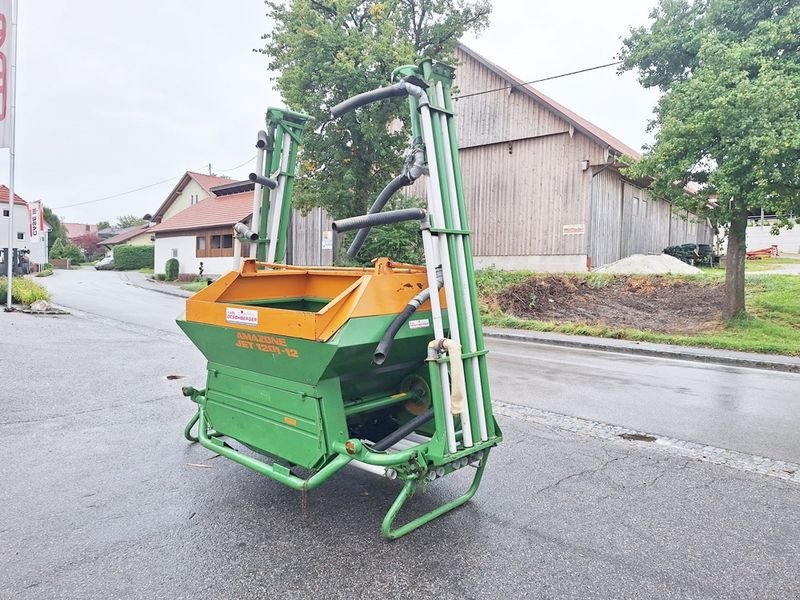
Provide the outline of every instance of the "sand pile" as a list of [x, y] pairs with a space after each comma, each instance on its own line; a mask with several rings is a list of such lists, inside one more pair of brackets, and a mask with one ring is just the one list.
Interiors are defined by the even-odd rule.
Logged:
[[700, 269], [685, 263], [674, 257], [665, 254], [653, 255], [636, 254], [597, 268], [593, 271], [617, 274], [682, 274], [689, 275], [702, 273]]

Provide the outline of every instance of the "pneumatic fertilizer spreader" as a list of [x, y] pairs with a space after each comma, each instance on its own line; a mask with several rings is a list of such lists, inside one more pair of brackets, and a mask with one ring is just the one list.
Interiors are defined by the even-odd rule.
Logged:
[[[259, 132], [259, 171], [250, 177], [256, 184], [252, 225], [237, 224], [237, 244], [250, 243], [255, 250], [238, 271], [231, 272], [187, 300], [185, 319], [177, 323], [209, 360], [206, 390], [183, 389], [199, 408], [184, 432], [188, 439], [299, 491], [315, 489], [348, 464], [404, 484], [382, 522], [383, 535], [395, 539], [468, 501], [478, 489], [490, 449], [501, 441], [501, 433], [493, 418], [455, 130], [450, 91], [454, 70], [446, 65], [425, 61], [395, 70], [396, 84], [359, 95], [333, 108], [334, 119], [369, 103], [406, 95], [410, 104], [413, 141], [403, 173], [389, 184], [367, 215], [333, 223], [338, 231], [360, 230], [348, 252], [356, 255], [369, 227], [416, 219], [420, 221], [426, 265], [418, 266], [377, 259], [372, 268], [304, 267], [285, 265], [286, 232], [296, 158], [305, 120], [302, 115], [272, 109], [268, 114], [268, 132]], [[409, 496], [440, 478], [466, 469], [474, 469], [472, 484], [464, 495], [396, 528], [392, 523]], [[392, 194], [420, 177], [427, 179], [427, 208], [380, 212]], [[253, 451], [244, 454], [224, 442], [232, 439]], [[298, 476], [296, 466], [312, 473], [307, 477]]]

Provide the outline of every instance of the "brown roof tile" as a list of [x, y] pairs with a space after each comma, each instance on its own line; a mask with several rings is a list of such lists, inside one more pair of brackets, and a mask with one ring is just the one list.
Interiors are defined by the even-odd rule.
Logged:
[[150, 231], [158, 233], [233, 225], [247, 218], [252, 213], [253, 192], [249, 191], [220, 197], [210, 197], [180, 212], [171, 218], [153, 227]]

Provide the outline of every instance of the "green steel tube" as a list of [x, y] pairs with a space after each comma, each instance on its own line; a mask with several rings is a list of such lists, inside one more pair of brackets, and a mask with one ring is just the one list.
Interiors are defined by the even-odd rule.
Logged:
[[391, 529], [395, 519], [405, 503], [412, 494], [417, 484], [414, 480], [406, 481], [403, 488], [383, 519], [381, 530], [383, 536], [389, 539], [396, 539], [409, 533], [469, 501], [475, 494], [479, 487], [488, 457], [488, 450], [486, 450], [469, 488], [466, 493], [458, 498], [439, 507], [395, 529]]
[[[468, 231], [469, 227], [460, 161], [458, 157], [458, 143], [456, 130], [455, 119], [448, 115], [448, 127], [451, 147], [453, 151], [453, 170], [456, 186], [458, 206], [461, 216], [463, 229]], [[478, 362], [482, 385], [484, 408], [486, 419], [487, 433], [491, 437], [496, 435], [495, 424], [493, 416], [486, 355], [478, 356]], [[468, 291], [471, 299], [473, 318], [475, 325], [476, 351], [481, 352], [485, 349], [475, 278], [473, 277], [468, 280]], [[474, 274], [475, 270], [470, 236], [464, 236], [464, 247], [467, 271]], [[443, 83], [445, 109], [451, 112], [455, 112], [451, 94], [451, 85]]]
[[[272, 143], [272, 150], [269, 162], [266, 159], [264, 164], [269, 165], [264, 175], [268, 176], [273, 173], [279, 168], [282, 154], [283, 140], [284, 131], [278, 122], [269, 122], [269, 138]], [[267, 243], [267, 239], [269, 235], [269, 230], [270, 190], [265, 188], [260, 217], [259, 230], [258, 228], [259, 238], [257, 249], [257, 259], [260, 261], [266, 261]], [[268, 112], [268, 120], [270, 120], [272, 115]]]
[[387, 396], [385, 396], [370, 400], [352, 404], [345, 406], [345, 416], [348, 417], [359, 414], [376, 410], [402, 402], [413, 400], [417, 398], [416, 394], [409, 392], [403, 392]]
[[199, 407], [198, 415], [199, 419], [198, 437], [201, 445], [215, 453], [226, 457], [260, 474], [275, 480], [293, 489], [300, 491], [312, 490], [318, 487], [355, 458], [344, 454], [339, 454], [330, 462], [308, 479], [303, 479], [276, 469], [274, 465], [265, 463], [218, 443], [208, 436], [207, 423], [204, 409]]
[[[450, 192], [447, 185], [448, 178], [445, 162], [453, 157], [444, 157], [443, 131], [436, 111], [432, 108], [431, 113], [432, 127], [437, 164], [436, 164], [442, 201], [445, 228], [454, 229], [454, 222], [450, 204]], [[477, 392], [475, 386], [472, 361], [463, 361], [465, 381], [470, 419], [469, 425], [472, 433], [478, 433], [476, 400]], [[458, 266], [458, 256], [456, 246], [460, 242], [455, 235], [445, 234], [447, 242], [454, 291], [463, 289]], [[456, 309], [456, 320], [460, 339], [463, 347], [469, 335], [465, 314], [466, 308], [461, 294], [454, 293]], [[429, 82], [435, 82], [431, 61], [427, 60], [422, 63], [423, 72], [425, 80]], [[469, 285], [469, 281], [462, 283]]]

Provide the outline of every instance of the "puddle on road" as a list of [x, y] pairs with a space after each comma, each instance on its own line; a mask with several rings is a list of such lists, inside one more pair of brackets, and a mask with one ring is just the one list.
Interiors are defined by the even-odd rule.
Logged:
[[641, 434], [631, 433], [624, 433], [619, 435], [617, 436], [628, 441], [656, 442], [657, 438], [653, 436]]

